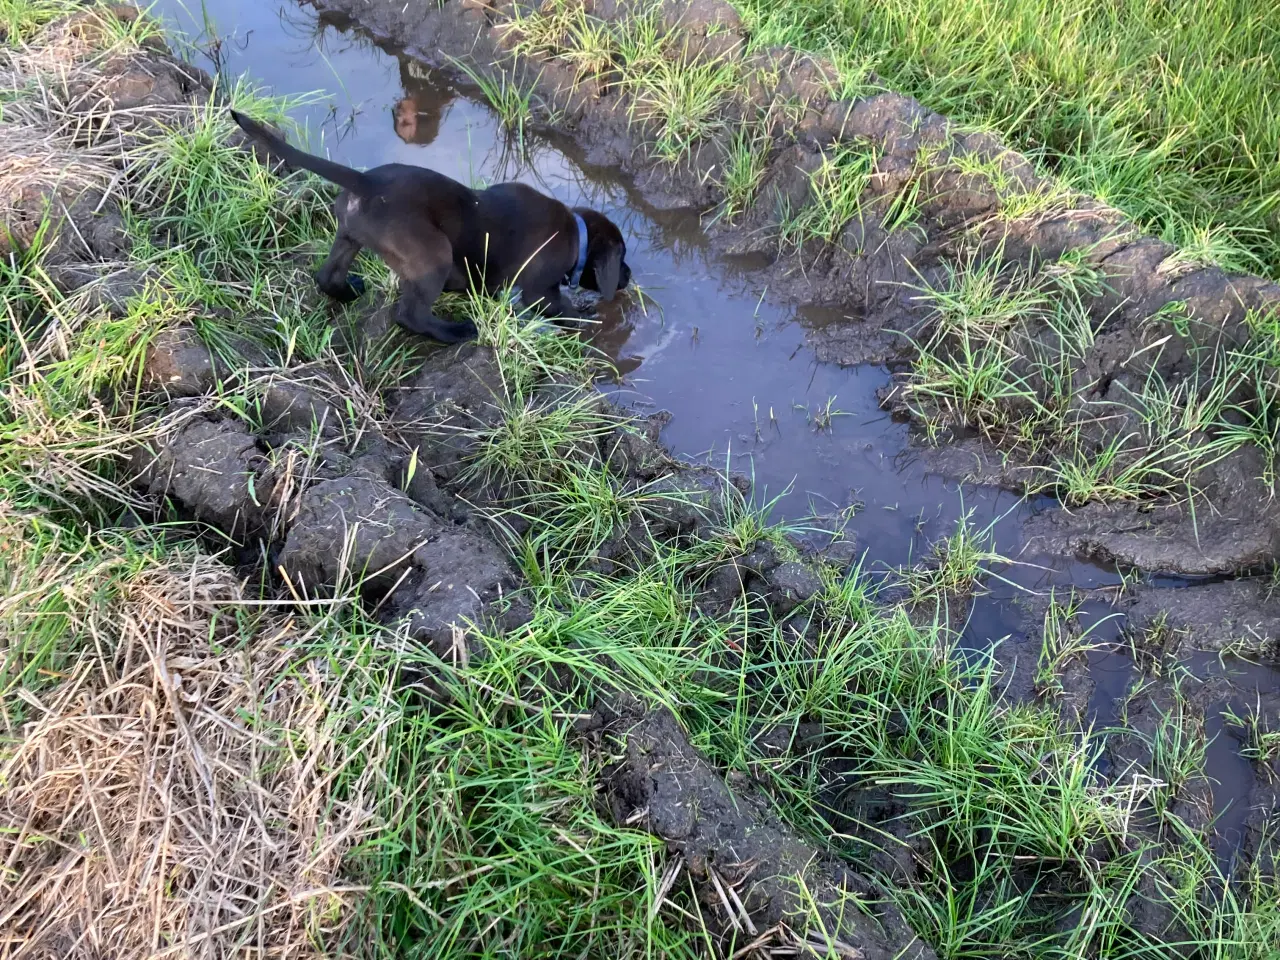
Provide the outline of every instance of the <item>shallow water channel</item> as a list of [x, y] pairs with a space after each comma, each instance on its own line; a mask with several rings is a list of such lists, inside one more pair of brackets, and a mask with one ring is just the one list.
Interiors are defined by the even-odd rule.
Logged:
[[[586, 165], [569, 140], [533, 135], [523, 153], [513, 149], [477, 93], [405, 52], [381, 47], [351, 24], [334, 22], [291, 0], [215, 0], [202, 9], [163, 0], [154, 8], [194, 45], [183, 54], [228, 80], [243, 74], [277, 95], [318, 94], [293, 114], [310, 132], [310, 146], [357, 168], [393, 162], [423, 165], [474, 186], [513, 179], [530, 183], [568, 203], [604, 210], [624, 231], [635, 282], [647, 295], [644, 301], [629, 290], [602, 308], [594, 341], [614, 358], [624, 378], [609, 390], [638, 412], [666, 410], [674, 414], [662, 437], [676, 454], [754, 476], [758, 499], [781, 495], [773, 518], [843, 515], [869, 569], [906, 564], [952, 532], [966, 512], [977, 529], [994, 528], [994, 550], [1018, 562], [1002, 566], [968, 613], [964, 642], [979, 649], [1001, 640], [1025, 679], [1039, 654], [1039, 631], [1029, 634], [1019, 599], [1070, 585], [1087, 589], [1121, 584], [1118, 572], [1076, 560], [1036, 555], [1027, 548], [1021, 529], [1034, 512], [1061, 508], [1051, 498], [1024, 499], [999, 489], [958, 484], [930, 473], [910, 443], [908, 427], [880, 411], [875, 393], [891, 376], [879, 366], [840, 367], [818, 362], [804, 342], [804, 325], [841, 320], [835, 312], [799, 311], [772, 300], [747, 261], [727, 259], [711, 251], [696, 212], [656, 210], [616, 171]], [[1227, 855], [1238, 844], [1254, 773], [1215, 711], [1205, 713], [1221, 848]], [[1096, 685], [1090, 711], [1098, 728], [1118, 721], [1117, 704], [1136, 675], [1128, 654], [1096, 651], [1089, 658]], [[1226, 667], [1207, 657], [1189, 665], [1199, 675], [1227, 669], [1245, 674], [1240, 694], [1252, 703], [1254, 685], [1275, 688], [1280, 675], [1262, 668]], [[1091, 604], [1082, 623], [1097, 622], [1097, 640], [1117, 639], [1123, 623], [1106, 604]], [[1176, 589], [1178, 582], [1166, 579], [1152, 584]]]

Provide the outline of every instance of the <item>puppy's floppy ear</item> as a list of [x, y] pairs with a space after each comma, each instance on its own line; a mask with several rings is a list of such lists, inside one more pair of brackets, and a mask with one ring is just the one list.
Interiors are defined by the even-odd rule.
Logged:
[[620, 245], [613, 242], [604, 242], [603, 250], [595, 255], [592, 265], [596, 281], [597, 290], [605, 301], [611, 301], [615, 297], [620, 277], [621, 263], [623, 255]]

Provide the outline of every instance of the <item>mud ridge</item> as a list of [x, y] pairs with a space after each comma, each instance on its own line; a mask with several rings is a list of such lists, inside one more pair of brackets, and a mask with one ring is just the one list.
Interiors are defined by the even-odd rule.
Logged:
[[750, 943], [796, 946], [823, 953], [834, 946], [836, 954], [876, 960], [934, 960], [935, 952], [914, 936], [886, 892], [839, 861], [800, 841], [769, 813], [767, 804], [744, 781], [731, 790], [717, 771], [690, 746], [675, 718], [664, 709], [636, 715], [624, 714], [613, 719], [608, 732], [625, 744], [624, 758], [607, 773], [604, 788], [614, 819], [620, 824], [639, 824], [666, 842], [695, 881], [708, 915], [726, 927], [735, 926]]
[[[505, 599], [518, 584], [506, 551], [476, 506], [505, 506], [502, 495], [465, 469], [477, 443], [475, 430], [494, 418], [501, 384], [498, 361], [489, 347], [468, 344], [432, 352], [414, 379], [397, 390], [398, 402], [384, 428], [368, 425], [348, 454], [341, 438], [332, 435], [318, 449], [313, 441], [334, 401], [302, 383], [270, 384], [263, 393], [271, 409], [305, 413], [284, 430], [254, 431], [245, 421], [220, 415], [196, 400], [173, 400], [161, 420], [176, 426], [133, 454], [135, 485], [153, 496], [171, 498], [190, 515], [239, 539], [264, 540], [289, 589], [304, 596], [358, 582], [392, 620], [407, 620], [412, 635], [431, 642], [440, 653], [451, 651], [469, 623], [515, 625], [521, 613]], [[602, 408], [602, 422], [613, 425], [594, 446], [577, 454], [609, 465], [626, 484], [652, 494], [641, 518], [598, 550], [592, 564], [604, 574], [643, 555], [650, 537], [668, 540], [693, 535], [716, 521], [722, 482], [717, 473], [677, 462], [656, 442], [663, 416], [632, 425]], [[821, 580], [802, 563], [784, 561], [769, 550], [758, 550], [732, 567], [732, 583], [716, 580], [701, 601], [709, 607], [739, 597], [745, 585], [785, 616], [821, 590]], [[177, 385], [184, 392], [209, 374], [209, 355], [193, 346], [194, 331], [175, 328], [150, 350], [144, 383]]]

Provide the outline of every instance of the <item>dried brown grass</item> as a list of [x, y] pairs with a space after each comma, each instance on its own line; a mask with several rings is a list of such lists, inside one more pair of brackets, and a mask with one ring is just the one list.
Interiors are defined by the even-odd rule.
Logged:
[[[356, 651], [367, 641], [320, 615], [306, 619], [247, 596], [231, 567], [191, 547], [152, 543], [159, 531], [85, 533], [85, 520], [112, 520], [116, 507], [146, 517], [155, 507], [131, 491], [119, 469], [144, 441], [163, 437], [206, 408], [204, 402], [179, 405], [161, 418], [110, 398], [127, 395], [153, 325], [174, 320], [145, 313], [124, 327], [82, 290], [67, 296], [39, 265], [24, 267], [21, 303], [0, 304], [13, 339], [0, 400], [8, 443], [0, 444], [0, 957], [332, 957], [366, 892], [340, 872], [350, 848], [382, 827], [378, 813], [389, 731], [396, 718], [388, 670], [366, 669]], [[28, 45], [0, 49], [0, 89], [8, 93], [0, 124], [0, 252], [5, 252], [5, 225], [38, 225], [49, 205], [108, 204], [131, 189], [126, 181], [140, 130], [194, 115], [199, 103], [157, 101], [178, 81], [160, 70], [153, 97], [147, 71], [166, 62], [130, 45], [129, 31], [91, 11], [45, 27]], [[104, 274], [120, 265], [94, 261]]]
[[87, 60], [93, 46], [62, 23], [47, 27], [32, 44], [13, 49], [0, 50], [0, 87], [5, 93], [6, 107], [0, 119], [0, 255], [29, 245], [46, 214], [58, 221], [66, 217], [69, 208], [82, 196], [89, 195], [96, 206], [118, 180], [120, 149], [104, 142], [88, 145], [77, 141], [65, 94], [73, 75], [92, 86], [98, 74]]
[[123, 183], [141, 131], [178, 125], [190, 120], [201, 107], [174, 85], [173, 69], [189, 72], [190, 68], [165, 67], [139, 43], [155, 35], [151, 22], [139, 18], [135, 7], [122, 20], [105, 8], [91, 8], [49, 24], [28, 43], [0, 48], [0, 87], [6, 102], [0, 118], [0, 255], [9, 251], [8, 233], [20, 247], [27, 246], [46, 211], [61, 219], [76, 200], [88, 195], [97, 211]]
[[90, 188], [106, 189], [119, 174], [106, 151], [78, 148], [68, 140], [39, 127], [10, 119], [0, 124], [0, 203], [8, 205], [33, 189], [45, 194], [68, 191], [78, 193]]
[[78, 148], [69, 138], [32, 123], [24, 122], [20, 110], [6, 111], [5, 122], [0, 122], [0, 254], [8, 254], [13, 247], [25, 248], [33, 242], [43, 220], [48, 217], [58, 224], [66, 219], [72, 207], [84, 197], [91, 209], [100, 207], [120, 175], [110, 151], [102, 148]]
[[[364, 891], [339, 881], [339, 867], [350, 846], [377, 826], [370, 800], [390, 720], [379, 713], [380, 696], [352, 705], [333, 660], [310, 655], [309, 637], [292, 617], [248, 603], [231, 569], [205, 554], [152, 562], [119, 587], [111, 604], [77, 601], [98, 594], [95, 584], [51, 558], [47, 569], [82, 628], [83, 651], [50, 685], [18, 691], [28, 718], [9, 745], [0, 749], [0, 957], [318, 957], [351, 916], [349, 907]], [[33, 577], [36, 587], [0, 601], [0, 625], [21, 630], [24, 610], [38, 610], [43, 576]], [[103, 561], [99, 576], [118, 578], [119, 567]]]

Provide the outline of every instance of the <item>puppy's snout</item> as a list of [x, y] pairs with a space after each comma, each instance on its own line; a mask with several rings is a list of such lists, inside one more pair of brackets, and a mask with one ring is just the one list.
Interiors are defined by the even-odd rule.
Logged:
[[625, 289], [629, 284], [631, 280], [631, 269], [624, 261], [621, 265], [619, 284], [619, 289]]

